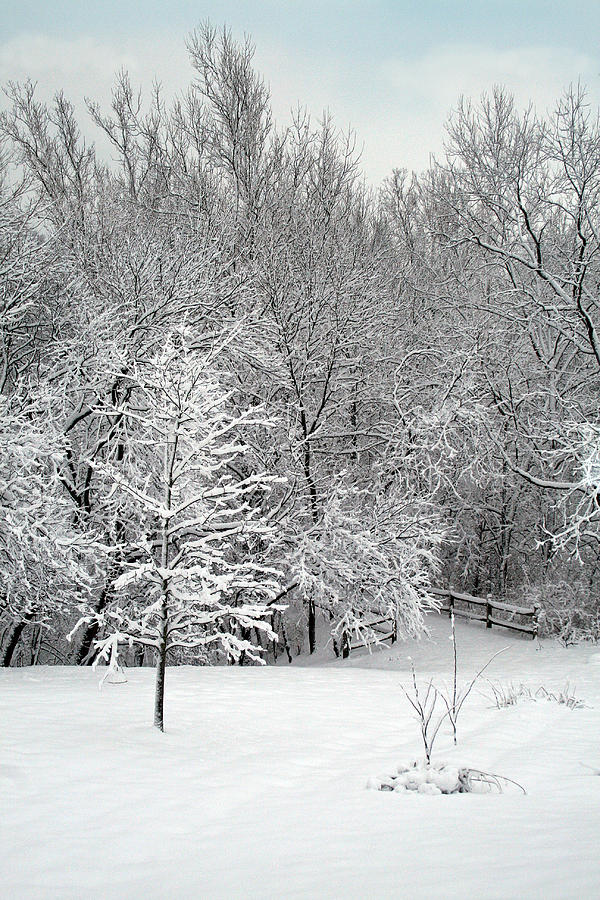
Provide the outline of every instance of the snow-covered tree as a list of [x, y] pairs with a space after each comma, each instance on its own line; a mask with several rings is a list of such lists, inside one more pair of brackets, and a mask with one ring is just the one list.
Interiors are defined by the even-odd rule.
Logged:
[[109, 461], [97, 464], [105, 482], [113, 484], [104, 502], [126, 494], [134, 519], [127, 544], [120, 549], [126, 562], [124, 573], [116, 580], [117, 597], [100, 616], [107, 635], [96, 643], [100, 658], [115, 661], [118, 644], [135, 643], [155, 649], [157, 668], [154, 725], [164, 730], [165, 669], [173, 651], [204, 653], [212, 648], [236, 659], [242, 654], [262, 663], [263, 646], [249, 640], [250, 629], [276, 640], [270, 622], [278, 593], [280, 573], [269, 561], [277, 540], [269, 515], [269, 497], [278, 479], [263, 473], [243, 435], [270, 425], [260, 410], [236, 411], [232, 394], [224, 389], [215, 370], [215, 353], [203, 356], [188, 349], [181, 337], [173, 337], [152, 357], [139, 363], [128, 377], [131, 390], [128, 407], [101, 411], [123, 416], [127, 433], [126, 456], [117, 466]]
[[301, 589], [314, 601], [316, 606], [328, 612], [332, 621], [332, 633], [335, 643], [350, 631], [377, 640], [377, 635], [368, 625], [375, 619], [391, 619], [398, 638], [416, 634], [423, 628], [423, 612], [436, 606], [436, 602], [428, 590], [438, 569], [438, 552], [442, 534], [439, 511], [423, 497], [419, 496], [402, 476], [389, 477], [389, 472], [376, 469], [365, 478], [364, 473], [348, 472], [339, 478], [322, 508], [322, 515], [315, 525], [299, 537], [297, 549], [293, 555], [293, 564]]
[[46, 404], [41, 400], [32, 405], [14, 395], [10, 399], [0, 396], [0, 619], [9, 626], [2, 657], [2, 665], [9, 666], [21, 634], [27, 625], [33, 623], [44, 628], [50, 627], [58, 614], [73, 611], [77, 598], [81, 603], [89, 593], [95, 557], [93, 542], [73, 527], [69, 504], [62, 491], [59, 474], [65, 458]]
[[[487, 334], [486, 346], [481, 342], [478, 357], [488, 389], [488, 403], [496, 409], [492, 429], [501, 462], [547, 500], [537, 529], [540, 542], [549, 538], [555, 549], [564, 546], [567, 533], [580, 554], [587, 544], [589, 559], [597, 558], [597, 532], [592, 528], [580, 529], [578, 520], [592, 521], [582, 507], [581, 469], [587, 459], [584, 443], [598, 428], [597, 392], [600, 381], [600, 305], [598, 285], [600, 182], [600, 120], [581, 87], [572, 87], [561, 97], [552, 113], [544, 118], [530, 109], [520, 114], [512, 97], [498, 88], [478, 104], [463, 100], [449, 123], [448, 159], [442, 171], [449, 189], [439, 199], [438, 238], [450, 258], [467, 246], [461, 277], [462, 306]], [[479, 292], [468, 295], [469, 269], [481, 273]], [[576, 495], [567, 503], [557, 502], [566, 519], [551, 509], [556, 501], [574, 488]], [[490, 351], [492, 333], [501, 353]]]

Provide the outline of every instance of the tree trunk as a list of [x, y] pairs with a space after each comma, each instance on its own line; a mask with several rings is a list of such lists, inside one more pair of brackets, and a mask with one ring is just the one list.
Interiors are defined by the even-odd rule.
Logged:
[[[89, 624], [86, 628], [79, 648], [77, 661], [77, 665], [93, 665], [94, 657], [91, 646], [97, 637], [99, 630], [99, 623], [96, 621]], [[122, 569], [122, 560], [110, 568], [102, 591], [95, 609], [96, 613], [102, 612], [107, 605], [111, 597], [112, 585], [115, 579]], [[115, 527], [117, 543], [124, 538], [125, 526], [123, 520], [117, 519]], [[125, 444], [120, 440], [117, 446], [116, 461], [122, 462], [125, 452]], [[118, 399], [113, 386], [113, 403], [117, 404]]]
[[[251, 629], [240, 626], [240, 635], [243, 641], [244, 640], [250, 641]], [[245, 650], [243, 650], [240, 655], [238, 661], [238, 666], [244, 666], [246, 662], [247, 655]]]
[[42, 639], [43, 635], [43, 630], [41, 626], [38, 626], [34, 641], [32, 645], [32, 658], [31, 663], [33, 666], [38, 665], [40, 655]]
[[[99, 629], [99, 625], [98, 621], [92, 621], [86, 628], [78, 651], [77, 662], [78, 665], [92, 665], [94, 660], [94, 655], [92, 651], [92, 645], [98, 635]], [[96, 613], [101, 612], [107, 605], [110, 595], [110, 581], [102, 591], [95, 608]]]
[[[314, 524], [316, 525], [318, 521], [318, 504], [316, 487], [312, 472], [311, 449], [306, 418], [304, 410], [301, 410], [301, 422], [304, 438], [304, 448], [303, 457], [304, 473], [309, 493], [309, 497], [311, 516]], [[314, 600], [309, 599], [308, 604], [308, 622], [309, 654], [314, 653], [316, 646], [316, 610]]]
[[14, 653], [27, 623], [28, 622], [24, 619], [14, 624], [9, 634], [8, 641], [5, 648], [1, 663], [2, 667], [10, 667]]
[[[337, 659], [340, 655], [340, 649], [338, 645], [338, 642], [336, 638], [334, 633], [332, 633], [332, 644], [335, 656]], [[330, 611], [329, 616], [330, 624], [334, 621], [334, 616], [332, 611]]]
[[316, 645], [316, 607], [313, 599], [309, 599], [308, 606], [308, 626], [309, 648], [310, 654], [314, 653]]
[[280, 624], [283, 642], [283, 644], [288, 660], [291, 665], [292, 662], [292, 656], [290, 647], [285, 626], [285, 620], [283, 616], [284, 615], [280, 615]]
[[160, 638], [157, 653], [154, 718], [154, 726], [164, 733], [164, 703], [165, 681], [167, 654], [167, 614], [166, 603], [163, 599], [161, 611]]
[[[170, 595], [169, 577], [164, 577], [161, 586], [162, 599], [160, 611], [159, 634], [159, 641], [157, 651], [157, 661], [154, 716], [154, 726], [164, 732], [164, 703], [165, 677], [167, 657], [167, 645], [169, 633]], [[177, 430], [179, 426], [178, 420], [174, 432], [171, 436], [164, 453], [164, 503], [167, 510], [171, 509], [173, 479], [173, 473], [178, 441]], [[161, 557], [161, 566], [164, 573], [169, 567], [169, 520], [166, 516], [162, 522]]]

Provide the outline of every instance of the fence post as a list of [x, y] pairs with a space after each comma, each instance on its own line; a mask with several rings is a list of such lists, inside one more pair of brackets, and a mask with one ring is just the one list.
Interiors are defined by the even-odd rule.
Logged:
[[392, 636], [391, 643], [393, 644], [396, 642], [397, 638], [397, 619], [394, 617], [392, 621]]
[[449, 599], [449, 618], [451, 618], [454, 612], [454, 597], [451, 591], [450, 591], [448, 595]]
[[486, 599], [486, 628], [491, 629], [492, 627], [491, 617], [492, 611], [491, 599], [492, 599], [490, 594], [487, 594]]

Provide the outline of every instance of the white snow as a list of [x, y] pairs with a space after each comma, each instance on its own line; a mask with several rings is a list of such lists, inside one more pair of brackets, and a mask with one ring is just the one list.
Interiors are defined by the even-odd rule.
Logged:
[[422, 796], [421, 792], [365, 790], [370, 773], [394, 773], [401, 762], [421, 755], [418, 729], [399, 684], [409, 685], [409, 653], [420, 675], [450, 681], [451, 648], [447, 642], [448, 619], [431, 616], [431, 638], [328, 664], [245, 668], [182, 668], [167, 670], [165, 735], [152, 728], [153, 670], [127, 669], [128, 683], [98, 687], [99, 674], [83, 668], [13, 668], [0, 672], [0, 890], [4, 900], [92, 898], [211, 898], [435, 898], [473, 900], [540, 898], [596, 898], [600, 893], [600, 778], [592, 772], [600, 765], [600, 656], [596, 647], [544, 645], [468, 623], [457, 622], [460, 669], [465, 680], [500, 646], [511, 645], [488, 670], [491, 679], [559, 691], [568, 680], [587, 707], [573, 710], [540, 699], [497, 710], [483, 693], [474, 691], [459, 718], [457, 749], [446, 731], [439, 739], [432, 758], [452, 766], [468, 765], [517, 780], [529, 794]]

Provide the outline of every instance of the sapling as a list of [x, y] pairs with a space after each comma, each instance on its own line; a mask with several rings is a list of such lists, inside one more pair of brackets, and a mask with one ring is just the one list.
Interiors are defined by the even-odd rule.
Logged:
[[281, 573], [269, 563], [268, 553], [275, 547], [277, 535], [269, 516], [269, 493], [281, 480], [262, 472], [243, 436], [252, 428], [269, 428], [270, 420], [259, 410], [237, 412], [231, 396], [221, 385], [213, 357], [189, 350], [181, 336], [169, 340], [157, 355], [140, 362], [130, 374], [131, 406], [115, 410], [122, 415], [128, 430], [129, 455], [118, 468], [111, 460], [95, 464], [111, 487], [104, 500], [108, 503], [116, 493], [126, 495], [139, 524], [124, 549], [125, 570], [114, 582], [114, 599], [98, 618], [107, 635], [94, 643], [97, 654], [114, 670], [119, 646], [136, 645], [154, 650], [156, 660], [155, 727], [164, 731], [165, 670], [175, 651], [198, 654], [214, 650], [236, 661], [243, 654], [263, 664], [264, 647], [246, 636], [260, 631], [270, 642], [278, 639], [272, 627], [272, 614], [284, 608], [275, 601], [281, 594]]
[[451, 637], [453, 648], [453, 685], [451, 701], [446, 694], [442, 690], [438, 689], [438, 693], [446, 708], [448, 717], [453, 729], [453, 740], [455, 747], [457, 743], [457, 720], [461, 709], [476, 682], [491, 663], [499, 654], [509, 647], [502, 648], [494, 654], [476, 674], [468, 685], [459, 690], [458, 685], [457, 662], [457, 647], [454, 610], [451, 611]]
[[431, 754], [437, 734], [447, 713], [440, 717], [433, 719], [439, 695], [438, 690], [430, 679], [423, 697], [419, 689], [414, 664], [411, 659], [411, 667], [413, 690], [412, 698], [407, 690], [401, 685], [403, 692], [417, 714], [427, 763], [431, 763]]
[[[419, 689], [414, 664], [411, 659], [412, 695], [402, 686], [405, 696], [417, 714], [427, 763], [430, 763], [434, 744], [443, 723], [448, 719], [452, 725], [454, 745], [457, 745], [457, 722], [460, 713], [475, 684], [497, 656], [509, 648], [502, 648], [492, 655], [467, 684], [461, 688], [458, 687], [457, 646], [453, 612], [451, 617], [453, 652], [453, 682], [451, 694], [436, 686], [430, 678], [424, 693]], [[436, 712], [438, 701], [446, 708], [443, 712]]]
[[395, 774], [381, 778], [370, 777], [366, 788], [398, 792], [413, 791], [430, 795], [490, 791], [502, 792], [504, 783], [515, 786], [525, 794], [525, 788], [511, 779], [468, 767], [459, 768], [431, 762], [434, 745], [443, 723], [448, 719], [452, 723], [454, 745], [457, 743], [457, 723], [459, 715], [475, 684], [496, 657], [508, 648], [502, 648], [492, 655], [465, 686], [459, 688], [458, 679], [457, 649], [454, 614], [451, 618], [453, 651], [453, 682], [451, 691], [446, 691], [436, 686], [431, 678], [424, 689], [419, 687], [414, 663], [411, 658], [412, 693], [402, 686], [405, 696], [417, 714], [426, 759], [422, 763], [414, 762], [410, 766], [400, 765]]

